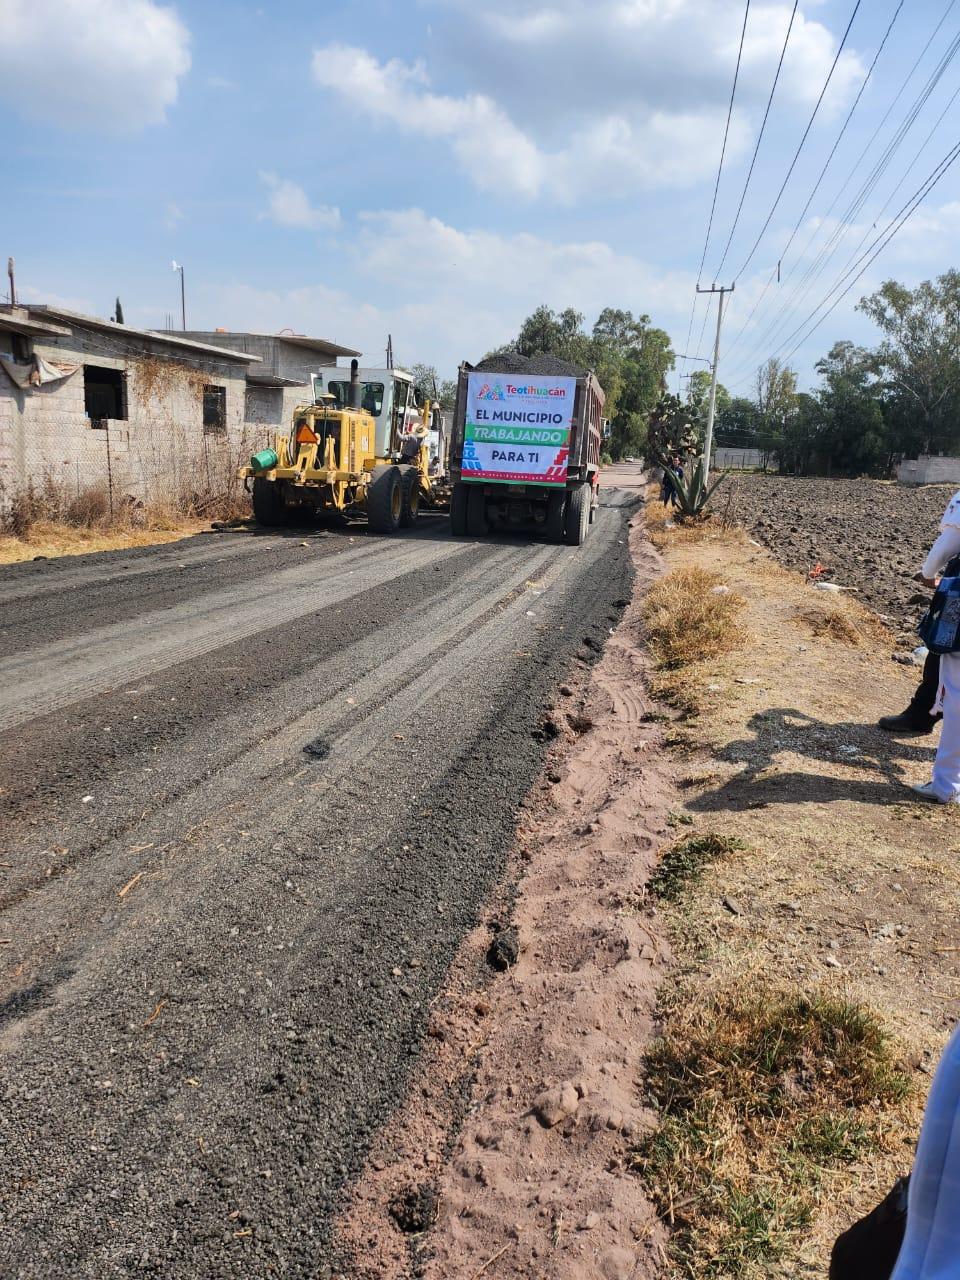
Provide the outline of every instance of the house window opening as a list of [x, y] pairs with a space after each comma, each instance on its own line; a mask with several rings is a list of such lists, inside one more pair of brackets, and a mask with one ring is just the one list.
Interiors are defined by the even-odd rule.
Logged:
[[125, 378], [122, 370], [90, 365], [83, 365], [85, 409], [87, 415], [95, 426], [105, 420], [127, 420], [127, 406]]
[[226, 434], [226, 387], [211, 385], [206, 385], [203, 390], [203, 431], [208, 434]]

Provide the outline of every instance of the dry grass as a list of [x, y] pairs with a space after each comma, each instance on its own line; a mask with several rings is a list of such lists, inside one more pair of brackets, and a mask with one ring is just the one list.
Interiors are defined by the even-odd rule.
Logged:
[[197, 533], [210, 526], [208, 521], [183, 519], [175, 526], [144, 528], [121, 527], [101, 528], [82, 528], [42, 521], [33, 526], [27, 539], [0, 534], [0, 564], [11, 564], [42, 557], [52, 559], [58, 557], [173, 542]]
[[[935, 743], [892, 739], [874, 729], [877, 716], [904, 705], [917, 675], [890, 662], [890, 636], [856, 599], [813, 592], [805, 576], [783, 569], [746, 539], [717, 532], [697, 543], [667, 546], [668, 567], [710, 569], [746, 602], [737, 622], [749, 632], [750, 646], [654, 674], [688, 700], [697, 688], [705, 693], [694, 725], [672, 726], [673, 757], [686, 813], [695, 820], [687, 836], [735, 838], [746, 846], [732, 856], [670, 841], [661, 873], [677, 880], [658, 896], [658, 914], [667, 926], [682, 990], [663, 1010], [663, 1045], [651, 1059], [653, 1106], [663, 1104], [663, 1126], [636, 1154], [662, 1215], [673, 1225], [670, 1277], [821, 1280], [837, 1234], [877, 1204], [912, 1160], [926, 1085], [950, 1026], [960, 984], [960, 925], [956, 911], [956, 841], [941, 811], [912, 804], [904, 784], [928, 778]], [[783, 1037], [803, 1069], [757, 1070], [755, 1049]], [[836, 1048], [837, 1021], [872, 1065], [864, 1074]], [[854, 627], [862, 643], [850, 644], [848, 626], [831, 621], [835, 612]], [[843, 999], [824, 994], [825, 984], [842, 984]], [[918, 1087], [906, 1097], [906, 1061]], [[841, 1012], [821, 1018], [823, 999]], [[870, 1072], [881, 1087], [870, 1096]], [[888, 1027], [902, 1051], [883, 1037]]]
[[73, 494], [47, 477], [37, 487], [31, 484], [0, 504], [0, 563], [12, 563], [41, 556], [52, 557], [175, 541], [209, 526], [210, 519], [230, 520], [249, 516], [249, 500], [242, 492], [211, 495], [185, 494], [180, 497], [141, 502], [116, 492], [112, 503], [107, 486], [92, 486]]
[[851, 617], [842, 607], [816, 604], [798, 610], [798, 616], [810, 629], [814, 636], [827, 638], [836, 642], [856, 647], [863, 646], [863, 636]]
[[698, 542], [718, 528], [718, 522], [711, 516], [695, 519], [682, 519], [678, 508], [665, 505], [654, 496], [659, 486], [652, 486], [643, 508], [643, 520], [652, 543], [661, 550], [668, 545]]
[[719, 574], [693, 565], [673, 571], [657, 583], [648, 593], [643, 607], [648, 638], [660, 665], [668, 669], [675, 669], [728, 652], [744, 641], [745, 633], [739, 621], [745, 601], [734, 592], [715, 593], [726, 585]]
[[757, 992], [743, 984], [704, 996], [688, 989], [678, 993], [663, 1012], [664, 1032], [647, 1057], [647, 1086], [663, 1117], [660, 1128], [635, 1151], [632, 1165], [642, 1174], [661, 1213], [672, 1225], [670, 1251], [678, 1273], [691, 1279], [766, 1276], [812, 1222], [819, 1201], [832, 1185], [830, 1175], [886, 1142], [886, 1115], [910, 1094], [910, 1077], [877, 1017], [870, 1010], [832, 993]]

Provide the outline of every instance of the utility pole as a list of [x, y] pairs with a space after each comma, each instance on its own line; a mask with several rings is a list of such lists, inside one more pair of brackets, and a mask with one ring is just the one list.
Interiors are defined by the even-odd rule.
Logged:
[[172, 268], [174, 272], [179, 272], [181, 285], [181, 304], [182, 330], [186, 332], [185, 292], [184, 275], [184, 269], [183, 265], [173, 261]]
[[705, 483], [709, 475], [713, 437], [721, 328], [725, 294], [734, 292], [735, 283], [728, 287], [718, 287], [714, 284], [710, 289], [697, 286], [697, 293], [719, 294], [717, 323], [712, 370], [712, 375], [703, 459], [703, 476]]

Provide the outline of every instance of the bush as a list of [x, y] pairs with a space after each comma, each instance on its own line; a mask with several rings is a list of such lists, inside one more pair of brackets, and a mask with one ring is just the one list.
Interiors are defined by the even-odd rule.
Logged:
[[675, 668], [727, 652], [743, 641], [745, 633], [738, 619], [746, 601], [736, 593], [714, 594], [714, 588], [725, 585], [719, 575], [694, 566], [675, 570], [657, 583], [648, 592], [643, 608], [648, 636], [661, 666]]

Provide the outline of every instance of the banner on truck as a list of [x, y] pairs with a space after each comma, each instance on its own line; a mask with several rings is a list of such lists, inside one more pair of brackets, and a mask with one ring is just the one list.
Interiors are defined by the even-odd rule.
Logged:
[[474, 372], [468, 374], [462, 477], [464, 481], [515, 483], [531, 482], [543, 485], [565, 486], [576, 389], [576, 378]]

